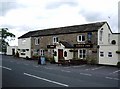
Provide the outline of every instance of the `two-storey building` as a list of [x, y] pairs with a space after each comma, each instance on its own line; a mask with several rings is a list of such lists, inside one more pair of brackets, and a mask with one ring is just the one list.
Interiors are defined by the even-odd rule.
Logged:
[[[41, 30], [31, 31], [25, 34], [18, 38], [18, 48], [20, 55], [20, 57], [28, 57], [30, 58], [35, 55], [45, 56], [49, 57], [53, 57], [55, 60], [55, 62], [57, 62], [62, 59], [64, 58], [66, 60], [73, 59], [78, 60], [82, 59], [83, 60], [93, 60], [98, 64], [105, 64], [116, 65], [116, 62], [117, 64], [119, 58], [118, 57], [119, 53], [116, 53], [116, 51], [118, 51], [119, 46], [117, 45], [118, 44], [118, 40], [117, 38], [118, 34], [113, 34], [107, 22], [94, 22], [96, 23], [91, 23], [87, 24], [70, 26], [64, 27], [55, 28], [45, 29]], [[102, 51], [104, 55], [105, 50], [107, 52], [108, 50], [108, 54], [111, 54], [111, 53], [109, 52], [115, 52], [111, 55], [114, 55], [115, 53], [115, 57], [114, 56], [111, 57], [110, 60], [112, 61], [108, 62], [107, 61], [109, 60], [109, 56], [106, 60], [106, 56], [101, 57]], [[113, 48], [113, 50], [115, 51], [109, 51], [108, 47], [110, 48], [111, 48], [110, 46], [114, 47], [112, 46], [114, 45], [115, 49]], [[108, 46], [106, 49], [104, 49], [107, 44], [108, 40], [110, 41]], [[112, 41], [115, 40], [116, 44], [115, 44], [110, 43], [112, 42], [115, 43]], [[110, 33], [110, 37], [109, 39], [109, 35]], [[115, 59], [113, 58], [117, 58]]]

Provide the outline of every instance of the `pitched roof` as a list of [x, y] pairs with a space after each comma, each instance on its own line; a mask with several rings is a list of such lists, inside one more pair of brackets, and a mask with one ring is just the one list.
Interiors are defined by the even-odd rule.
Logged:
[[69, 26], [56, 28], [45, 29], [41, 30], [31, 31], [19, 37], [18, 39], [23, 38], [33, 37], [42, 36], [54, 35], [63, 34], [77, 33], [80, 32], [85, 32], [98, 31], [98, 29], [106, 23], [108, 22], [94, 22], [96, 23], [92, 23], [80, 25]]
[[59, 43], [63, 44], [65, 47], [66, 48], [71, 48], [75, 47], [71, 44], [65, 41], [60, 41]]

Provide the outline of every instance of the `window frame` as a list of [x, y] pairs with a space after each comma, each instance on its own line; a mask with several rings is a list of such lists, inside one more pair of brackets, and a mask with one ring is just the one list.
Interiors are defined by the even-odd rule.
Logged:
[[57, 43], [58, 41], [58, 36], [54, 36], [53, 39], [53, 43]]
[[112, 57], [112, 52], [108, 52], [108, 57]]
[[102, 51], [100, 51], [100, 57], [104, 57], [104, 52]]
[[108, 33], [108, 43], [110, 43], [110, 39], [111, 35], [112, 34]]
[[[79, 49], [78, 52], [78, 58], [82, 59], [86, 59], [87, 54], [87, 50], [85, 49]], [[84, 52], [85, 50], [85, 54]], [[80, 51], [81, 51], [81, 52], [80, 53]], [[85, 56], [85, 57], [84, 58], [84, 56]]]
[[35, 38], [35, 45], [39, 45], [40, 43], [40, 39], [39, 38]]
[[99, 40], [102, 41], [103, 41], [103, 28], [101, 28], [99, 36]]
[[64, 51], [64, 57], [67, 57], [68, 55], [67, 51]]
[[44, 49], [40, 49], [40, 56], [44, 56], [45, 54], [45, 50]]
[[22, 40], [22, 44], [25, 44], [26, 40], [24, 37]]
[[[77, 37], [77, 41], [80, 42], [85, 42], [85, 35], [78, 35]], [[84, 36], [84, 41], [83, 39]], [[80, 38], [82, 39], [79, 39]]]

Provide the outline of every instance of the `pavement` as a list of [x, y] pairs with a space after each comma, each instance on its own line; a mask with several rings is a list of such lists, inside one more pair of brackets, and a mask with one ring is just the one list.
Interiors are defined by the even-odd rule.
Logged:
[[0, 63], [2, 60], [2, 65], [0, 65], [0, 68], [2, 68], [2, 87], [119, 87], [120, 75], [120, 69], [119, 69], [116, 67], [109, 66], [93, 65], [86, 65], [68, 66], [59, 66], [56, 64], [52, 64], [48, 63], [45, 65], [38, 65], [37, 61], [31, 60], [27, 60], [20, 58], [15, 58], [11, 56], [7, 56], [3, 55], [2, 58], [1, 60], [0, 58]]

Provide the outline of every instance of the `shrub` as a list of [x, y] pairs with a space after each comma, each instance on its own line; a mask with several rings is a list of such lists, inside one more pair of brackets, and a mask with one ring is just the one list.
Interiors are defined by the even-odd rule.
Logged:
[[120, 68], [120, 62], [118, 62], [117, 65], [118, 68]]
[[47, 57], [47, 61], [48, 59], [50, 63], [54, 64], [55, 62], [54, 57]]
[[95, 59], [91, 59], [90, 64], [94, 65], [95, 63], [96, 65], [96, 60]]
[[32, 56], [33, 57], [31, 58], [36, 60], [40, 58], [40, 56], [36, 54]]

